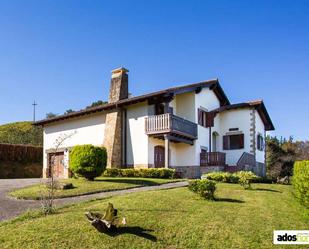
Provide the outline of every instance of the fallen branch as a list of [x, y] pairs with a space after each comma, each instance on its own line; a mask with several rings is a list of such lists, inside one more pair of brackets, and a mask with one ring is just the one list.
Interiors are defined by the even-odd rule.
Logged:
[[108, 205], [104, 215], [100, 213], [86, 212], [85, 215], [91, 224], [93, 226], [100, 232], [105, 232], [114, 231], [118, 228], [123, 226], [126, 225], [126, 220], [127, 219], [118, 217], [117, 214], [118, 213], [117, 209], [114, 209], [113, 204], [109, 203], [108, 204]]

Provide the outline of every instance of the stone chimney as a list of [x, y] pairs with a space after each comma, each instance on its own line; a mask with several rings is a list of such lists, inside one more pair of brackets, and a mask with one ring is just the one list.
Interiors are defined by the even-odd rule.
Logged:
[[[123, 126], [123, 110], [119, 108], [114, 111], [107, 114], [106, 117], [104, 139], [104, 145], [107, 151], [107, 168], [119, 168], [123, 165], [122, 159], [123, 149], [124, 147], [122, 138], [124, 133]], [[121, 67], [116, 69], [112, 71], [112, 75], [108, 102], [111, 103], [116, 102], [122, 99], [128, 98], [128, 78], [127, 69]]]
[[128, 98], [128, 73], [127, 75], [128, 70], [122, 67], [120, 68], [118, 68], [112, 71], [111, 85], [110, 86], [109, 98], [108, 102], [110, 103], [118, 101], [122, 99]]

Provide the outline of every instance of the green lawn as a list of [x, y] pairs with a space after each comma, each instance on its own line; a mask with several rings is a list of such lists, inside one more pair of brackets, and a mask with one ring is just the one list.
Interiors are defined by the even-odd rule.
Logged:
[[[110, 177], [99, 177], [92, 181], [88, 181], [84, 179], [70, 179], [62, 180], [62, 182], [68, 182], [73, 183], [74, 187], [73, 189], [61, 190], [57, 190], [55, 193], [56, 198], [69, 197], [94, 193], [116, 190], [125, 189], [142, 186], [149, 186], [158, 185], [175, 181], [179, 181], [179, 179], [166, 179], [144, 178], [128, 178], [120, 177], [122, 178]], [[11, 196], [22, 199], [40, 199], [42, 194], [46, 192], [47, 188], [46, 188], [45, 184], [37, 184], [24, 188], [16, 190], [8, 194]]]
[[[257, 248], [308, 248], [308, 245], [301, 246], [293, 245], [284, 247], [272, 244], [273, 229], [309, 229], [309, 212], [295, 200], [291, 193], [291, 186], [263, 184], [253, 184], [254, 190], [243, 190], [238, 184], [218, 184], [217, 201], [208, 201], [201, 199], [195, 194], [184, 188], [136, 193], [83, 203], [59, 209], [57, 214], [45, 217], [39, 214], [30, 213], [12, 221], [0, 224], [0, 248], [7, 248], [129, 248], [167, 248], [171, 249], [180, 248], [214, 248], [218, 249], [227, 248]], [[112, 202], [119, 211], [120, 215], [127, 217], [127, 228], [120, 230], [118, 234], [109, 235], [97, 232], [89, 223], [84, 216], [85, 211], [104, 211], [108, 202]]]

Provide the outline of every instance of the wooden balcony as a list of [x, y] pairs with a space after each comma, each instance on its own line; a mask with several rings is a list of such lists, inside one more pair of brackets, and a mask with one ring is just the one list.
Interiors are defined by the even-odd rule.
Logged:
[[221, 152], [203, 152], [205, 153], [200, 153], [200, 166], [225, 166], [226, 164], [226, 154]]
[[168, 113], [165, 114], [149, 116], [145, 118], [145, 133], [150, 136], [158, 138], [164, 138], [164, 135], [168, 135], [170, 140], [174, 142], [182, 142], [192, 144], [195, 139], [197, 139], [197, 124], [172, 114]]

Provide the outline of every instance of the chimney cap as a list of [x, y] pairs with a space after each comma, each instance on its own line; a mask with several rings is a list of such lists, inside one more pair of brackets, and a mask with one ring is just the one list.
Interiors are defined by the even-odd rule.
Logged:
[[120, 68], [117, 68], [111, 71], [113, 73], [111, 74], [125, 73], [129, 72], [129, 70], [123, 67], [118, 67]]

